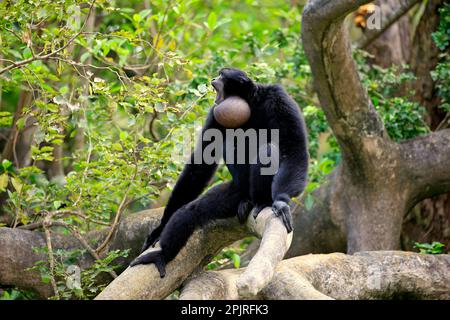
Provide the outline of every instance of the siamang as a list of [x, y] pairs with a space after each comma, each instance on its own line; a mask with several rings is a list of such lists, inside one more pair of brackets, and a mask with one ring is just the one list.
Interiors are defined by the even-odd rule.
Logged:
[[[217, 163], [195, 163], [194, 158], [196, 153], [203, 151], [211, 142], [202, 140], [192, 154], [190, 163], [186, 164], [172, 192], [162, 218], [160, 225], [149, 234], [143, 246], [143, 251], [159, 242], [161, 248], [136, 258], [130, 265], [154, 263], [163, 278], [165, 274], [165, 265], [175, 258], [196, 228], [203, 226], [210, 221], [236, 216], [241, 223], [245, 222], [251, 211], [255, 217], [266, 206], [272, 207], [274, 214], [281, 218], [288, 232], [292, 232], [292, 218], [289, 205], [291, 198], [299, 195], [305, 188], [308, 164], [307, 138], [304, 121], [297, 104], [286, 92], [281, 85], [269, 85], [257, 84], [242, 71], [234, 68], [222, 68], [218, 77], [211, 82], [217, 94], [215, 106], [229, 97], [237, 96], [245, 100], [250, 107], [251, 115], [247, 122], [239, 128], [245, 131], [249, 129], [260, 130], [277, 130], [278, 141], [258, 145], [258, 153], [277, 154], [279, 162], [277, 171], [272, 174], [262, 174], [261, 168], [265, 166], [259, 160], [254, 163], [236, 163], [235, 157], [230, 157], [233, 161], [225, 161], [233, 180], [215, 186], [199, 197], [217, 169]], [[213, 106], [202, 129], [202, 135], [209, 129], [215, 129], [224, 132], [231, 129], [224, 128], [214, 117]], [[236, 145], [236, 140], [224, 142], [223, 158], [227, 160], [225, 144]], [[224, 140], [228, 140], [226, 134]], [[232, 149], [235, 153], [237, 148]]]

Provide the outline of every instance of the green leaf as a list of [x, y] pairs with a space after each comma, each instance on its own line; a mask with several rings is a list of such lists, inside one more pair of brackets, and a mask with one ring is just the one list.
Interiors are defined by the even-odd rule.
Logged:
[[6, 188], [8, 184], [9, 177], [7, 173], [3, 173], [0, 177], [0, 191], [2, 192], [6, 191]]
[[51, 281], [51, 277], [48, 275], [41, 275], [41, 281], [46, 284], [49, 284]]
[[21, 118], [19, 118], [16, 123], [17, 128], [19, 129], [23, 129], [25, 125], [25, 120], [27, 120], [23, 117]]
[[12, 177], [11, 180], [12, 184], [16, 191], [20, 193], [22, 189], [23, 186], [20, 180], [14, 177]]
[[53, 202], [53, 206], [56, 210], [60, 208], [62, 204], [62, 202], [57, 200]]
[[213, 10], [209, 15], [207, 21], [207, 25], [210, 30], [214, 30], [217, 24], [217, 16], [215, 12]]
[[136, 22], [140, 22], [142, 19], [141, 15], [137, 14], [134, 14], [133, 16], [133, 20]]
[[150, 9], [146, 9], [142, 11], [139, 14], [142, 19], [146, 18], [150, 13], [151, 15], [152, 10]]
[[60, 88], [59, 91], [61, 94], [64, 94], [68, 92], [69, 90], [68, 86], [64, 86]]
[[122, 145], [119, 143], [113, 143], [112, 146], [114, 150], [119, 151], [123, 151]]
[[30, 49], [30, 47], [29, 49], [28, 47], [24, 49], [22, 54], [25, 59], [28, 59], [32, 57], [32, 53]]
[[305, 203], [305, 207], [308, 211], [309, 209], [310, 211], [314, 203], [314, 199], [312, 195], [310, 194], [308, 194], [305, 199], [304, 205]]
[[2, 165], [5, 171], [9, 169], [12, 165], [12, 162], [7, 159], [5, 159], [2, 161]]
[[234, 253], [231, 257], [233, 262], [234, 267], [237, 269], [240, 267], [240, 261], [241, 263], [240, 256], [238, 254]]
[[120, 139], [120, 140], [125, 142], [128, 136], [128, 133], [125, 131], [121, 131], [119, 135]]

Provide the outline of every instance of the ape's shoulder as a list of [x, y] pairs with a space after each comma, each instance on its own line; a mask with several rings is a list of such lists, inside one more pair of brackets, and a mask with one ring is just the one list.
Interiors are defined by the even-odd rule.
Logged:
[[275, 97], [279, 97], [280, 95], [284, 96], [288, 94], [287, 93], [281, 84], [258, 84], [257, 87], [257, 91], [259, 96], [263, 96], [266, 98]]
[[275, 110], [283, 109], [287, 109], [291, 110], [298, 111], [299, 108], [297, 104], [294, 100], [287, 92], [282, 85], [278, 84], [271, 84], [267, 85], [258, 85], [257, 96], [258, 104], [264, 104], [265, 108], [270, 107], [270, 109], [277, 109]]

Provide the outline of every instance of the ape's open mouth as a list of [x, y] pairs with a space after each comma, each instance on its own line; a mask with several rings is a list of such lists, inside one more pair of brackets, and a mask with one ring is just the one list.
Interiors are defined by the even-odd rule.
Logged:
[[216, 104], [220, 103], [223, 99], [223, 95], [222, 90], [218, 87], [221, 87], [214, 81], [212, 81], [211, 84], [215, 90], [216, 92], [216, 97], [215, 102]]
[[223, 98], [223, 97], [221, 93], [217, 92], [216, 99], [215, 98], [215, 103], [217, 104], [221, 102], [222, 102]]

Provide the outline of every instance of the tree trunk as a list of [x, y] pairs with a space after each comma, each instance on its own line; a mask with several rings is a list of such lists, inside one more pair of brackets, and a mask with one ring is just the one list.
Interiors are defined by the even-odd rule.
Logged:
[[[438, 11], [443, 5], [445, 1], [441, 0], [428, 1], [422, 16], [414, 34], [411, 53], [410, 66], [417, 78], [414, 82], [412, 89], [415, 91], [414, 100], [426, 108], [427, 112], [427, 122], [432, 130], [436, 129], [446, 116], [444, 111], [438, 107], [441, 102], [436, 89], [435, 84], [431, 76], [431, 72], [435, 69], [439, 61], [439, 57], [440, 51], [436, 46], [430, 34], [436, 31], [439, 24], [440, 17]], [[408, 214], [405, 219], [404, 230], [402, 237], [402, 244], [404, 249], [409, 250], [413, 248], [415, 242], [425, 242], [430, 243], [434, 241], [439, 241], [448, 245], [450, 244], [450, 194], [447, 193], [424, 200], [417, 205]]]
[[302, 27], [302, 37], [306, 55], [311, 65], [316, 91], [328, 121], [338, 141], [342, 154], [342, 164], [337, 170], [332, 199], [331, 216], [340, 216], [340, 224], [347, 235], [347, 251], [351, 253], [356, 251], [398, 249], [400, 245], [401, 226], [404, 215], [419, 201], [430, 195], [438, 194], [450, 191], [450, 130], [445, 130], [399, 144], [390, 140], [381, 120], [370, 101], [366, 91], [360, 81], [352, 56], [346, 28], [342, 25], [346, 15], [369, 1], [353, 1], [347, 0], [333, 1], [318, 0], [308, 2], [303, 14]]

